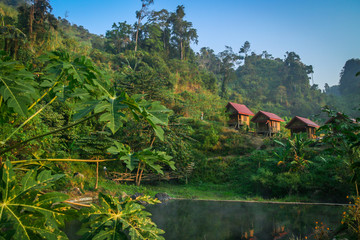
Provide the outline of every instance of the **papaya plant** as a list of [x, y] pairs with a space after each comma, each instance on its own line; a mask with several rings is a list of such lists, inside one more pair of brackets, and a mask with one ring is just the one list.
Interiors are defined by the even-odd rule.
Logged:
[[125, 240], [129, 238], [133, 240], [144, 239], [154, 239], [161, 240], [165, 239], [161, 235], [164, 231], [157, 228], [156, 224], [152, 222], [149, 217], [151, 214], [143, 210], [145, 207], [139, 203], [141, 201], [142, 203], [153, 204], [161, 202], [146, 196], [140, 196], [135, 199], [134, 200], [128, 197], [124, 199], [120, 200], [117, 198], [99, 193], [99, 205], [92, 204], [90, 209], [84, 209], [83, 218], [82, 220], [83, 224], [79, 235], [82, 235], [82, 239], [97, 239], [101, 240], [120, 239]]
[[[0, 155], [36, 139], [62, 131], [95, 117], [99, 117], [100, 122], [104, 122], [113, 134], [121, 128], [124, 122], [131, 120], [126, 113], [130, 113], [136, 121], [142, 119], [149, 123], [154, 130], [156, 134], [162, 141], [164, 132], [161, 126], [167, 126], [167, 117], [170, 111], [157, 102], [151, 103], [139, 100], [138, 96], [132, 97], [128, 96], [125, 92], [119, 90], [112, 86], [108, 77], [99, 72], [89, 59], [82, 57], [71, 60], [68, 54], [55, 52], [43, 57], [44, 65], [44, 77], [43, 81], [37, 88], [46, 87], [47, 89], [43, 95], [34, 102], [31, 106], [27, 107], [32, 102], [29, 100], [21, 102], [16, 97], [16, 104], [9, 102], [9, 107], [14, 107], [17, 112], [23, 109], [22, 114], [26, 114], [25, 109], [30, 109], [36, 104], [48, 95], [52, 95], [52, 99], [49, 103], [53, 101], [58, 97], [62, 102], [69, 98], [73, 98], [76, 113], [72, 120], [80, 120], [76, 122], [44, 134], [34, 137], [22, 142], [17, 145], [6, 148], [4, 141], [0, 141], [1, 145]], [[10, 101], [7, 92], [0, 92], [1, 101]], [[16, 96], [14, 90], [12, 95]], [[26, 125], [22, 123], [21, 127]]]
[[10, 161], [6, 161], [3, 165], [0, 174], [0, 184], [1, 188], [0, 195], [0, 236], [6, 239], [26, 239], [30, 240], [39, 239], [51, 239], [55, 240], [68, 238], [59, 228], [64, 225], [64, 221], [69, 211], [69, 205], [61, 203], [69, 198], [67, 195], [59, 192], [46, 192], [56, 181], [65, 176], [64, 174], [51, 174], [51, 170], [44, 170], [39, 173], [36, 169], [32, 169], [23, 176], [19, 182], [12, 165]]
[[[17, 63], [3, 62], [1, 66], [9, 70], [1, 72], [0, 104], [5, 103], [7, 108], [0, 106], [1, 111], [12, 109], [14, 115], [28, 116], [28, 112], [32, 112], [31, 116], [4, 140], [0, 140], [0, 160], [7, 158], [5, 153], [23, 146], [32, 141], [66, 130], [91, 119], [97, 119], [102, 123], [114, 134], [121, 128], [124, 122], [136, 120], [141, 120], [147, 122], [159, 138], [163, 139], [164, 132], [161, 127], [167, 125], [167, 117], [170, 111], [158, 102], [153, 103], [143, 100], [138, 96], [131, 97], [114, 86], [106, 75], [97, 70], [90, 60], [84, 57], [72, 59], [65, 53], [57, 52], [42, 57], [42, 69], [35, 73], [26, 70], [16, 72]], [[67, 195], [56, 192], [46, 192], [53, 182], [64, 176], [63, 174], [52, 175], [50, 170], [38, 171], [34, 168], [29, 168], [21, 181], [17, 182], [11, 163], [7, 160], [1, 169], [1, 181], [0, 237], [7, 239], [67, 239], [66, 235], [58, 229], [63, 224], [69, 207], [61, 202], [67, 200]], [[129, 236], [133, 239], [164, 239], [159, 236], [162, 232], [150, 221], [148, 213], [144, 212], [142, 206], [128, 199], [121, 202], [100, 193], [100, 205], [92, 207], [93, 213], [88, 213], [91, 219], [97, 218], [103, 221], [90, 236], [88, 239], [108, 239], [108, 236]], [[33, 113], [35, 105], [43, 101], [49, 102], [44, 107], [50, 105], [55, 99], [69, 105], [76, 112], [72, 117], [73, 122], [48, 132], [33, 136], [25, 140], [12, 144], [8, 140], [15, 136], [16, 131], [25, 126], [29, 121], [38, 116], [38, 112]], [[174, 168], [171, 158], [164, 153], [146, 149], [134, 155], [130, 160], [138, 159], [139, 185], [141, 180], [141, 175], [146, 165], [158, 172], [162, 173], [161, 166], [156, 163], [160, 160]], [[151, 198], [146, 197], [140, 201], [155, 203]], [[111, 208], [115, 215], [108, 215], [110, 203], [114, 203]], [[28, 78], [30, 82], [23, 81], [22, 73]], [[22, 84], [28, 84], [27, 88], [21, 89]], [[19, 83], [9, 81], [17, 78]], [[33, 75], [37, 75], [37, 81], [34, 81]], [[13, 87], [8, 87], [7, 83], [11, 83]], [[42, 92], [41, 98], [37, 93]], [[21, 99], [25, 92], [26, 97]], [[9, 77], [13, 75], [17, 77]]]
[[38, 92], [36, 88], [36, 83], [34, 80], [34, 76], [31, 72], [27, 71], [23, 65], [15, 61], [5, 61], [0, 59], [0, 112], [3, 108], [3, 104], [4, 104], [22, 117], [26, 117], [28, 114], [28, 107], [32, 102], [38, 96]]

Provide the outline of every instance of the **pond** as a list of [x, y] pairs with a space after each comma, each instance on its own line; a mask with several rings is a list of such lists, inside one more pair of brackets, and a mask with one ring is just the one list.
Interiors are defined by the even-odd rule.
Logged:
[[[265, 240], [269, 239], [274, 240], [288, 239], [292, 237], [308, 236], [308, 239], [313, 239], [310, 235], [313, 231], [316, 222], [324, 224], [331, 229], [339, 226], [344, 206], [312, 205], [280, 204], [219, 201], [177, 200], [171, 200], [154, 206], [148, 206], [147, 210], [151, 212], [153, 221], [162, 229], [166, 232], [164, 236], [166, 240], [248, 240]], [[68, 223], [65, 230], [71, 240], [78, 239], [76, 233], [80, 227], [80, 223], [76, 221]]]
[[307, 236], [311, 240], [310, 234], [315, 226], [315, 222], [322, 223], [331, 229], [339, 226], [344, 206], [310, 205], [275, 204], [236, 202], [214, 201], [172, 200], [163, 204], [149, 207], [149, 211], [153, 214], [152, 219], [160, 228], [166, 231], [164, 237], [168, 240], [174, 240], [189, 239], [193, 240], [202, 239], [210, 240], [255, 239], [261, 240], [274, 239], [288, 239], [294, 236]]

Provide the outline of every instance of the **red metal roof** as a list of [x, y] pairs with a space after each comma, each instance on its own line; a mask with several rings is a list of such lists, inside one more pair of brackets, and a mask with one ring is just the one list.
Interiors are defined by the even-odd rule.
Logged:
[[258, 117], [258, 116], [263, 115], [264, 115], [269, 118], [269, 120], [273, 121], [277, 121], [282, 122], [284, 121], [282, 118], [277, 115], [273, 113], [263, 111], [259, 111], [252, 119], [253, 120], [250, 120], [255, 122]]
[[229, 102], [227, 106], [228, 107], [229, 105], [235, 109], [239, 114], [246, 115], [254, 116], [254, 113], [245, 106], [246, 105], [240, 104]]
[[298, 120], [304, 123], [308, 126], [317, 128], [319, 127], [321, 127], [312, 121], [306, 118], [301, 117], [297, 116], [295, 116], [285, 127], [287, 128], [297, 120]]

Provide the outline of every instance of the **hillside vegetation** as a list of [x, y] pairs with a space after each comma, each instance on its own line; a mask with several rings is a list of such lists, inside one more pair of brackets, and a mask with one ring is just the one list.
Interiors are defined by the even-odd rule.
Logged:
[[[197, 44], [198, 34], [192, 23], [186, 20], [186, 9], [182, 6], [169, 10], [150, 10], [153, 1], [141, 1], [136, 23], [117, 22], [102, 36], [92, 34], [86, 29], [54, 16], [49, 0], [24, 1], [2, 0], [0, 4], [0, 175], [2, 209], [0, 213], [0, 223], [5, 222], [6, 226], [0, 228], [0, 238], [11, 239], [26, 235], [28, 239], [39, 239], [50, 236], [56, 240], [56, 233], [67, 239], [59, 229], [63, 223], [62, 210], [70, 210], [65, 201], [71, 195], [102, 191], [110, 194], [99, 193], [100, 204], [83, 214], [85, 231], [89, 239], [100, 237], [102, 231], [113, 234], [114, 238], [130, 235], [132, 239], [162, 239], [161, 232], [138, 203], [120, 192], [125, 189], [147, 192], [146, 185], [158, 185], [159, 181], [145, 182], [147, 176], [170, 176], [171, 180], [165, 189], [175, 185], [191, 198], [197, 198], [197, 193], [191, 194], [183, 189], [218, 189], [222, 193], [210, 195], [221, 196], [230, 195], [234, 198], [289, 199], [293, 200], [345, 202], [347, 195], [359, 196], [358, 188], [360, 159], [359, 119], [352, 119], [358, 116], [359, 78], [356, 74], [360, 69], [359, 60], [353, 59], [346, 63], [338, 86], [326, 86], [323, 93], [316, 84], [310, 85], [310, 77], [313, 72], [313, 67], [302, 62], [300, 56], [294, 52], [286, 52], [284, 59], [274, 58], [266, 50], [260, 54], [251, 51], [251, 45], [247, 40], [238, 51], [226, 45], [220, 54], [205, 46], [197, 54], [190, 46]], [[291, 136], [283, 124], [280, 133], [270, 138], [257, 135], [253, 127], [237, 130], [228, 128], [225, 107], [228, 101], [245, 104], [254, 112], [261, 110], [275, 113], [287, 120], [296, 115], [310, 118], [320, 123], [336, 115], [337, 111], [344, 112], [339, 119], [320, 128], [317, 135], [322, 140], [310, 140], [302, 134]], [[114, 172], [135, 175], [134, 184], [119, 185], [112, 180]], [[137, 200], [152, 203], [158, 202], [144, 195]], [[41, 206], [44, 212], [31, 208], [35, 203]], [[33, 211], [39, 221], [29, 221]], [[94, 217], [95, 212], [102, 212], [100, 219]], [[349, 219], [357, 214], [349, 211]], [[349, 220], [351, 225], [358, 220]], [[25, 212], [25, 218], [18, 217]]]

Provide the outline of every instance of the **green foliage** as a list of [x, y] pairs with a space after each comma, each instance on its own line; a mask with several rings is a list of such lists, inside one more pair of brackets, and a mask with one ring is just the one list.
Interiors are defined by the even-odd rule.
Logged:
[[118, 155], [118, 158], [125, 163], [127, 168], [132, 171], [137, 167], [136, 184], [140, 185], [142, 173], [146, 168], [159, 174], [164, 174], [161, 164], [164, 164], [174, 170], [176, 169], [173, 161], [171, 161], [172, 157], [168, 155], [164, 152], [153, 150], [151, 148], [147, 148], [137, 152], [131, 152], [129, 147], [124, 146], [124, 145], [114, 141], [115, 146], [109, 147], [108, 151], [113, 154]]
[[131, 154], [131, 153], [124, 156], [120, 158], [120, 159], [124, 161], [127, 167], [130, 171], [134, 170], [134, 169], [137, 165], [142, 164], [149, 168], [157, 173], [163, 174], [162, 167], [159, 163], [163, 163], [169, 166], [170, 166], [171, 169], [175, 170], [174, 162], [169, 160], [173, 159], [172, 158], [171, 156], [167, 156], [165, 152], [160, 152], [155, 150], [151, 151], [150, 149], [145, 149], [141, 151]]
[[323, 141], [328, 147], [327, 152], [338, 155], [349, 167], [349, 171], [351, 171], [352, 175], [352, 181], [355, 185], [357, 193], [358, 195], [358, 188], [357, 183], [359, 179], [360, 154], [360, 136], [359, 134], [360, 130], [360, 126], [358, 123], [360, 119], [353, 119], [345, 114], [341, 113], [335, 113], [331, 110], [325, 107], [324, 111], [328, 113], [330, 117], [334, 120], [323, 126], [319, 130], [319, 134], [324, 134]]
[[66, 194], [55, 192], [42, 193], [42, 191], [51, 187], [55, 181], [65, 176], [62, 174], [58, 174], [52, 175], [50, 170], [44, 170], [38, 173], [36, 169], [32, 169], [25, 174], [20, 182], [18, 182], [12, 165], [10, 161], [6, 161], [2, 167], [0, 174], [1, 184], [0, 234], [6, 239], [67, 239], [66, 235], [58, 228], [64, 225], [64, 220], [69, 206], [60, 203], [69, 198]]
[[310, 161], [306, 159], [309, 151], [308, 146], [314, 141], [309, 140], [306, 134], [294, 134], [294, 136], [290, 138], [286, 139], [286, 144], [279, 141], [275, 140], [274, 141], [283, 147], [278, 153], [274, 152], [275, 156], [279, 159], [278, 165], [288, 165], [289, 170], [297, 172], [298, 171], [302, 171], [306, 169], [307, 165], [311, 163]]
[[137, 201], [139, 201], [149, 204], [159, 203], [159, 201], [146, 197], [139, 197], [134, 200], [127, 198], [122, 200], [99, 193], [99, 205], [92, 205], [90, 210], [85, 209], [84, 214], [82, 232], [82, 239], [130, 239], [134, 240], [139, 239], [165, 239], [161, 236], [164, 232], [156, 227], [155, 223], [153, 223], [149, 217], [150, 213], [144, 211], [144, 207]]
[[0, 60], [0, 108], [3, 102], [11, 109], [22, 116], [27, 116], [28, 111], [27, 107], [37, 96], [37, 92], [35, 88], [34, 89], [35, 83], [33, 76], [33, 74], [26, 70], [24, 66], [16, 62], [10, 61], [4, 61]]

